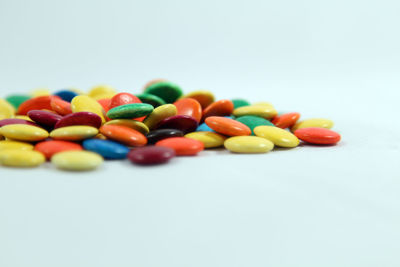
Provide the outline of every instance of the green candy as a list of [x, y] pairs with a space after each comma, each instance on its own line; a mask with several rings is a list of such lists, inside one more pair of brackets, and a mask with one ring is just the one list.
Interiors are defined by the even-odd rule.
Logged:
[[22, 103], [31, 98], [30, 96], [24, 95], [11, 95], [7, 97], [6, 96], [6, 101], [8, 102], [17, 109]]
[[234, 109], [245, 106], [249, 106], [251, 104], [247, 101], [242, 99], [235, 99], [233, 100], [232, 101], [233, 105], [234, 103]]
[[252, 135], [254, 135], [254, 128], [258, 127], [259, 126], [275, 126], [274, 124], [267, 120], [261, 117], [257, 116], [249, 115], [245, 115], [247, 116], [243, 116], [236, 119], [236, 121], [238, 121], [244, 124], [250, 128], [252, 132]]
[[180, 87], [172, 83], [168, 82], [159, 82], [152, 85], [145, 89], [145, 93], [147, 93], [155, 95], [161, 98], [167, 103], [172, 103], [176, 101], [183, 93]]
[[162, 105], [166, 104], [166, 102], [164, 100], [157, 96], [151, 94], [145, 93], [137, 95], [137, 97], [144, 103], [146, 103], [151, 105], [155, 108]]
[[147, 115], [151, 113], [154, 109], [152, 105], [144, 103], [135, 103], [133, 104], [127, 104], [119, 106], [116, 107], [111, 109], [107, 112], [107, 116], [111, 119], [129, 119], [142, 117]]

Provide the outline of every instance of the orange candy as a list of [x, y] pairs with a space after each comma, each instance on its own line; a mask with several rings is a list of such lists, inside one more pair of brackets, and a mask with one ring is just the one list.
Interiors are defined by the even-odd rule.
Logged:
[[219, 133], [229, 136], [247, 136], [252, 134], [251, 130], [249, 127], [242, 123], [229, 118], [213, 116], [206, 118], [205, 122], [210, 128]]
[[49, 160], [54, 154], [65, 151], [74, 150], [82, 150], [82, 146], [76, 143], [65, 141], [52, 140], [50, 141], [46, 141], [40, 142], [35, 145], [34, 150], [38, 151], [44, 154], [47, 160], [48, 159]]
[[283, 129], [292, 127], [298, 120], [300, 117], [300, 113], [294, 112], [290, 113], [288, 113], [277, 116], [272, 120], [272, 122], [275, 126]]
[[209, 105], [203, 112], [203, 120], [208, 117], [213, 116], [227, 116], [231, 115], [234, 109], [234, 104], [229, 100], [219, 100]]
[[171, 138], [164, 139], [158, 142], [157, 141], [156, 146], [160, 146], [167, 147], [174, 149], [177, 156], [190, 156], [195, 155], [201, 151], [204, 150], [204, 144], [201, 142], [197, 140], [183, 137], [173, 137]]
[[336, 132], [328, 129], [322, 128], [311, 127], [309, 128], [302, 128], [295, 131], [294, 134], [296, 137], [303, 141], [311, 144], [326, 145], [333, 145], [337, 143], [341, 140], [341, 135]]
[[174, 103], [177, 109], [177, 115], [187, 115], [192, 117], [198, 122], [200, 122], [202, 117], [202, 108], [200, 104], [197, 100], [190, 98], [185, 98], [179, 100]]
[[62, 98], [53, 97], [50, 102], [51, 108], [56, 112], [61, 115], [67, 115], [72, 113], [71, 106], [72, 105], [68, 102], [61, 99]]
[[36, 97], [29, 99], [21, 104], [18, 109], [17, 112], [18, 115], [25, 115], [31, 110], [40, 110], [44, 109], [48, 110], [52, 110], [51, 103], [52, 98], [60, 98], [57, 96], [38, 96], [40, 97]]
[[103, 125], [100, 129], [100, 133], [109, 138], [110, 139], [123, 143], [129, 146], [143, 146], [147, 144], [147, 138], [141, 133], [131, 128], [125, 127], [126, 126], [114, 125], [111, 124], [107, 125]]
[[109, 111], [111, 102], [111, 99], [100, 99], [96, 101], [103, 107], [103, 108], [106, 114]]

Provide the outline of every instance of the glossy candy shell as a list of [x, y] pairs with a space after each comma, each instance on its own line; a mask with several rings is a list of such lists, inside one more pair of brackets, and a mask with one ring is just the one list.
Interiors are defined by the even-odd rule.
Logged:
[[15, 109], [19, 109], [18, 108], [22, 103], [31, 98], [30, 96], [26, 95], [11, 95], [7, 97], [6, 96], [6, 101], [10, 103]]
[[29, 125], [19, 124], [9, 124], [11, 125], [6, 125], [2, 127], [1, 128], [1, 134], [6, 137], [14, 140], [23, 141], [27, 141], [31, 142], [40, 141], [46, 139], [49, 135], [47, 131], [39, 127]]
[[142, 102], [138, 97], [134, 95], [129, 93], [123, 92], [124, 93], [119, 93], [114, 96], [113, 97], [110, 102], [109, 109], [111, 109], [122, 105], [138, 103], [142, 103]]
[[146, 103], [151, 105], [155, 108], [159, 106], [167, 104], [163, 99], [155, 95], [144, 93], [136, 96], [144, 103]]
[[229, 118], [213, 116], [206, 118], [205, 122], [209, 127], [218, 133], [229, 136], [244, 136], [251, 135], [251, 131], [250, 128], [242, 123]]
[[300, 117], [300, 113], [294, 112], [290, 113], [286, 113], [281, 115], [276, 116], [272, 121], [272, 122], [275, 126], [283, 129], [292, 127], [298, 120]]
[[71, 101], [71, 108], [74, 113], [79, 112], [91, 112], [96, 114], [101, 118], [103, 123], [105, 122], [105, 118], [104, 113], [105, 113], [102, 107], [97, 101], [90, 97], [88, 96], [80, 95], [76, 97]]
[[165, 101], [167, 103], [172, 103], [176, 101], [181, 95], [182, 97], [182, 91], [180, 87], [170, 82], [164, 82], [166, 81], [162, 82], [159, 82], [151, 85], [145, 89], [145, 93], [155, 95], [159, 97]]
[[200, 104], [197, 100], [190, 98], [184, 98], [179, 100], [174, 103], [177, 109], [177, 115], [185, 115], [190, 116], [197, 120], [197, 122], [200, 122], [202, 117], [202, 108]]
[[3, 150], [33, 150], [33, 145], [29, 143], [16, 141], [8, 140], [3, 140], [1, 141], [0, 142], [0, 151]]
[[74, 97], [78, 96], [79, 95], [75, 92], [70, 90], [61, 90], [57, 92], [53, 95], [55, 95], [59, 97], [63, 100], [67, 102], [71, 102]]
[[225, 148], [232, 152], [237, 153], [265, 153], [270, 151], [274, 148], [274, 144], [270, 141], [263, 138], [258, 137], [254, 136], [238, 136], [236, 137], [232, 137], [226, 140], [224, 144]]
[[125, 119], [118, 119], [114, 120], [111, 120], [104, 124], [105, 125], [118, 125], [127, 127], [138, 131], [142, 133], [142, 134], [146, 134], [149, 132], [149, 128], [142, 122], [136, 121], [137, 120]]
[[144, 103], [136, 103], [134, 104], [127, 104], [119, 106], [116, 107], [111, 109], [107, 112], [107, 116], [111, 119], [120, 119], [139, 118], [145, 116], [151, 113], [154, 109], [152, 105]]
[[258, 127], [259, 126], [274, 126], [270, 121], [258, 116], [246, 115], [248, 116], [243, 116], [236, 119], [238, 121], [244, 124], [250, 128], [252, 132], [252, 135], [254, 135], [254, 128]]
[[5, 165], [3, 166], [18, 167], [35, 167], [40, 165], [45, 162], [45, 158], [44, 155], [36, 151], [26, 150], [1, 150], [0, 153], [0, 164]]
[[48, 140], [50, 141], [45, 141], [37, 143], [34, 148], [34, 150], [40, 152], [44, 155], [45, 155], [46, 159], [50, 159], [54, 154], [65, 151], [74, 150], [82, 150], [82, 146], [76, 143], [66, 141], [54, 140]]
[[88, 151], [65, 151], [55, 154], [51, 159], [51, 161], [57, 168], [65, 170], [76, 171], [85, 171], [92, 170], [100, 166], [103, 162], [103, 159], [99, 154]]
[[71, 126], [61, 127], [54, 130], [50, 132], [50, 137], [57, 140], [72, 141], [78, 141], [94, 137], [98, 134], [98, 129], [90, 126], [84, 126], [78, 125], [80, 126]]
[[27, 113], [28, 117], [38, 124], [42, 126], [47, 127], [53, 128], [56, 123], [62, 119], [62, 116], [59, 115], [48, 111], [40, 110], [32, 110]]
[[214, 132], [191, 132], [193, 133], [186, 134], [185, 137], [188, 138], [194, 139], [199, 141], [202, 142], [205, 148], [214, 148], [223, 146], [226, 139], [226, 137]]
[[0, 120], [0, 127], [7, 125], [16, 124], [23, 124], [28, 125], [40, 127], [37, 124], [31, 121], [28, 121], [23, 119], [9, 118], [10, 119], [6, 119]]
[[182, 131], [175, 129], [158, 129], [150, 132], [146, 135], [149, 144], [154, 144], [161, 140], [168, 138], [175, 137], [183, 137], [184, 133]]
[[297, 123], [292, 127], [291, 131], [293, 132], [299, 129], [306, 128], [321, 128], [330, 129], [334, 126], [334, 122], [333, 121], [328, 119], [317, 118], [315, 119], [309, 119], [301, 121]]
[[21, 104], [18, 109], [17, 112], [18, 115], [25, 115], [31, 110], [40, 110], [44, 109], [48, 110], [52, 110], [51, 103], [52, 98], [56, 98], [61, 99], [57, 96], [38, 96], [40, 97], [36, 97], [29, 99]]
[[220, 100], [211, 104], [205, 109], [203, 111], [203, 119], [204, 121], [207, 117], [214, 116], [230, 116], [232, 113], [234, 109], [234, 105], [233, 105], [232, 101], [228, 100]]
[[316, 128], [310, 127], [312, 128], [304, 128], [296, 130], [294, 133], [299, 139], [305, 142], [313, 144], [326, 145], [333, 145], [337, 143], [341, 140], [341, 136], [338, 133], [328, 129], [322, 128]]
[[296, 147], [299, 145], [299, 141], [297, 137], [290, 132], [275, 126], [259, 126], [254, 129], [254, 132], [256, 136], [264, 138], [274, 143], [276, 146], [290, 148]]
[[275, 109], [272, 105], [252, 105], [250, 106], [245, 106], [238, 108], [233, 111], [233, 115], [237, 117], [245, 116], [248, 115], [252, 115], [262, 117], [266, 119], [270, 119], [276, 116], [277, 115], [277, 111]]
[[129, 148], [119, 143], [109, 140], [92, 139], [88, 139], [88, 140], [83, 141], [82, 146], [83, 146], [85, 150], [87, 150], [98, 153], [106, 159], [122, 159], [126, 158], [129, 151], [130, 151]]
[[202, 142], [190, 138], [180, 137], [174, 137], [172, 138], [168, 138], [160, 141], [156, 143], [156, 146], [160, 146], [167, 147], [174, 149], [177, 156], [192, 156], [197, 154], [201, 151], [204, 150], [204, 146]]
[[59, 98], [52, 98], [50, 103], [52, 110], [56, 112], [61, 115], [65, 115], [73, 113], [72, 112], [71, 105], [70, 103]]
[[153, 129], [163, 120], [170, 117], [177, 115], [177, 109], [175, 105], [171, 104], [166, 104], [158, 107], [154, 109], [152, 113], [148, 115], [146, 119], [142, 122], [147, 125], [149, 129]]
[[141, 133], [140, 132], [130, 128], [124, 126], [114, 125], [104, 125], [100, 128], [100, 132], [104, 135], [110, 139], [120, 142], [128, 146], [143, 146], [147, 144], [147, 140], [145, 136]]
[[182, 97], [183, 98], [191, 98], [197, 100], [200, 104], [203, 110], [204, 109], [206, 108], [215, 101], [215, 98], [213, 93], [209, 91], [205, 90], [197, 90], [199, 91], [194, 91]]
[[101, 117], [94, 113], [90, 112], [77, 112], [65, 116], [59, 121], [56, 124], [54, 128], [58, 128], [70, 126], [81, 125], [91, 126], [95, 128], [100, 128], [102, 122]]
[[161, 121], [156, 128], [159, 129], [177, 129], [185, 133], [185, 134], [196, 130], [198, 126], [198, 122], [193, 118], [189, 116], [183, 115], [178, 115], [170, 117], [169, 117]]
[[128, 155], [129, 160], [133, 163], [143, 165], [149, 165], [162, 164], [167, 162], [174, 157], [175, 157], [175, 150], [171, 148], [159, 146], [148, 146], [146, 147], [133, 149]]

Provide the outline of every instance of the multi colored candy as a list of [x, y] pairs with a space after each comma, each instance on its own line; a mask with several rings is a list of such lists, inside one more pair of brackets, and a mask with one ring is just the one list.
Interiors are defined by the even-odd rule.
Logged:
[[294, 148], [301, 144], [322, 145], [327, 146], [336, 144], [341, 140], [341, 135], [331, 129], [334, 123], [328, 119], [307, 119], [300, 121], [300, 113], [294, 112], [279, 114], [273, 105], [267, 102], [251, 103], [245, 99], [217, 100], [211, 91], [199, 90], [183, 94], [181, 87], [164, 79], [155, 79], [145, 85], [142, 93], [118, 92], [113, 87], [102, 85], [94, 87], [86, 94], [76, 89], [63, 89], [51, 94], [48, 89], [38, 89], [32, 95], [14, 94], [0, 100], [0, 165], [11, 167], [36, 167], [48, 160], [58, 169], [73, 171], [83, 171], [92, 170], [100, 166], [104, 160], [128, 160], [137, 165], [147, 165], [164, 164], [177, 156], [195, 156], [205, 149], [226, 149], [233, 153], [257, 154], [272, 151], [275, 147]]

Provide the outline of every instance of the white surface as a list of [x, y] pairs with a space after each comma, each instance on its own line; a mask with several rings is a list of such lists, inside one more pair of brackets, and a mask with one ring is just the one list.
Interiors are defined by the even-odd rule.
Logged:
[[2, 96], [43, 86], [56, 89], [71, 85], [84, 89], [99, 83], [108, 83], [123, 91], [137, 92], [148, 79], [164, 77], [181, 84], [186, 92], [200, 88], [213, 90], [218, 98], [244, 97], [252, 101], [271, 101], [280, 111], [300, 111], [304, 117], [328, 117], [336, 122], [335, 129], [343, 135], [343, 141], [336, 147], [301, 147], [291, 150], [281, 150], [262, 155], [234, 155], [219, 150], [203, 152], [199, 157], [174, 159], [169, 165], [147, 168], [136, 167], [126, 162], [108, 162], [98, 171], [87, 173], [59, 172], [49, 165], [33, 170], [0, 168], [0, 267], [127, 266], [199, 267], [208, 266], [305, 266], [310, 267], [399, 266], [400, 215], [400, 173], [399, 169], [400, 133], [398, 118], [400, 41], [398, 33], [399, 5], [397, 1], [337, 1], [333, 3], [317, 1], [200, 1], [60, 1], [43, 1], [0, 1], [0, 92]]

